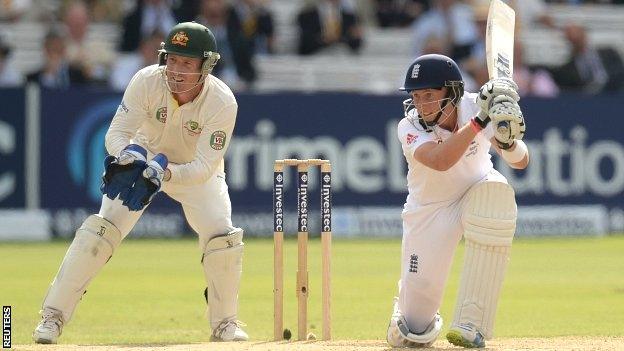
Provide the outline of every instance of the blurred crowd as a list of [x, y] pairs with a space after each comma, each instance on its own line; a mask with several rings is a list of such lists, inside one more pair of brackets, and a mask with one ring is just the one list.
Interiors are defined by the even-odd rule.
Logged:
[[[400, 28], [411, 33], [411, 54], [414, 58], [425, 53], [442, 53], [455, 59], [463, 70], [468, 90], [475, 90], [487, 80], [484, 40], [489, 0], [296, 0], [296, 11], [292, 15], [291, 30], [298, 32], [292, 52], [281, 52], [276, 43], [276, 23], [272, 3], [285, 0], [1, 0], [0, 5], [0, 25], [8, 26], [22, 22], [40, 22], [47, 28], [41, 46], [42, 66], [31, 72], [21, 72], [11, 66], [11, 54], [15, 49], [0, 26], [0, 86], [20, 85], [27, 81], [37, 83], [45, 87], [62, 89], [77, 85], [107, 86], [122, 91], [137, 70], [157, 62], [156, 52], [168, 31], [177, 22], [194, 21], [204, 24], [212, 30], [217, 40], [221, 59], [213, 72], [236, 90], [252, 90], [259, 77], [255, 56], [260, 55], [296, 54], [301, 55], [330, 55], [336, 51], [359, 55], [366, 44], [365, 26], [376, 26], [380, 28]], [[517, 13], [517, 32], [530, 28], [542, 27], [560, 32], [570, 48], [567, 62], [555, 67], [529, 66], [524, 63], [522, 40], [516, 40], [514, 56], [514, 79], [519, 85], [521, 94], [545, 97], [556, 96], [561, 91], [580, 91], [592, 94], [624, 90], [624, 65], [621, 55], [613, 47], [597, 47], [588, 38], [588, 29], [577, 23], [556, 24], [547, 11], [547, 4], [565, 4], [571, 6], [587, 4], [624, 4], [624, 0], [505, 0]], [[91, 28], [99, 23], [117, 23], [119, 30], [118, 42], [111, 47], [89, 37]]]

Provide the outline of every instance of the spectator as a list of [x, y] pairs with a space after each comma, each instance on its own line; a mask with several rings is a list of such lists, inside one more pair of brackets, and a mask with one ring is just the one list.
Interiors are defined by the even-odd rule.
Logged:
[[66, 52], [66, 44], [65, 39], [66, 35], [60, 30], [52, 29], [46, 35], [44, 39], [44, 47], [45, 59], [43, 67], [39, 70], [27, 75], [27, 81], [37, 83], [46, 88], [59, 89], [65, 89], [74, 85], [87, 84], [88, 80], [81, 70], [71, 65], [68, 60]]
[[553, 70], [553, 75], [557, 83], [564, 89], [582, 91], [590, 93], [609, 92], [622, 90], [624, 82], [624, 64], [621, 57], [614, 49], [609, 47], [595, 48], [589, 44], [585, 28], [579, 25], [569, 25], [564, 28], [564, 32], [571, 48], [571, 54], [568, 62]]
[[120, 56], [113, 66], [109, 83], [110, 87], [116, 90], [121, 91], [125, 90], [128, 84], [132, 78], [141, 68], [158, 63], [158, 52], [165, 37], [162, 33], [157, 31], [148, 36], [143, 38], [139, 46], [138, 51], [130, 54]]
[[119, 23], [123, 19], [124, 11], [124, 7], [125, 0], [84, 0], [86, 5], [89, 10], [89, 16], [93, 21], [97, 23], [102, 22], [112, 22]]
[[200, 7], [200, 14], [197, 19], [197, 22], [205, 25], [211, 29], [217, 41], [218, 48], [221, 58], [214, 70], [214, 74], [226, 82], [229, 86], [235, 90], [242, 90], [251, 88], [257, 77], [256, 69], [253, 62], [254, 50], [254, 37], [247, 37], [241, 21], [235, 9], [227, 4], [225, 0], [202, 0]]
[[72, 1], [67, 7], [64, 12], [63, 19], [69, 34], [67, 40], [67, 56], [71, 65], [81, 70], [84, 76], [93, 81], [98, 81], [102, 82], [106, 80], [108, 75], [113, 58], [113, 55], [105, 44], [99, 41], [88, 40], [88, 35], [90, 24], [90, 19], [87, 6], [81, 1]]
[[506, 1], [516, 12], [516, 27], [523, 28], [533, 28], [538, 24], [540, 24], [553, 29], [555, 26], [553, 18], [548, 14], [546, 6], [543, 0], [508, 0]]
[[9, 61], [11, 50], [7, 43], [0, 38], [0, 87], [11, 87], [18, 86], [22, 84], [23, 77], [19, 73], [19, 71], [10, 65]]
[[[478, 35], [478, 39], [472, 47], [469, 56], [465, 58], [460, 64], [461, 70], [473, 80], [465, 82], [465, 89], [469, 91], [474, 91], [478, 89], [489, 80], [487, 68], [485, 40], [486, 42], [486, 30], [489, 7], [489, 3], [483, 2], [478, 2], [473, 5], [473, 14], [474, 24]], [[475, 85], [468, 85], [469, 82]]]
[[23, 16], [27, 13], [29, 9], [32, 5], [32, 0], [12, 0], [8, 1], [0, 1], [0, 21], [16, 22], [22, 19]]
[[298, 52], [302, 55], [309, 55], [339, 43], [343, 43], [347, 45], [352, 53], [358, 53], [362, 43], [362, 30], [360, 25], [360, 21], [353, 8], [345, 0], [319, 0], [318, 4], [304, 7], [298, 15], [297, 20], [299, 28], [299, 39]]
[[375, 0], [375, 13], [378, 25], [383, 28], [392, 27], [404, 27], [412, 24], [414, 20], [418, 18], [423, 13], [429, 9], [429, 0]]
[[131, 52], [137, 50], [141, 38], [147, 36], [156, 31], [167, 33], [177, 22], [168, 0], [139, 0], [136, 8], [128, 15], [123, 19], [123, 33], [120, 48], [122, 52]]
[[[522, 28], [533, 28], [537, 25], [542, 25], [551, 28], [555, 27], [553, 18], [548, 13], [544, 0], [502, 0], [515, 10], [516, 14], [516, 31], [524, 30]], [[482, 7], [489, 7], [490, 0], [473, 0], [473, 6], [477, 8]]]
[[513, 78], [518, 86], [518, 92], [521, 97], [528, 96], [533, 96], [547, 98], [556, 97], [559, 93], [559, 88], [548, 71], [541, 68], [531, 68], [525, 65], [523, 56], [524, 52], [522, 43], [519, 39], [514, 42], [514, 51], [513, 68], [514, 66]]
[[242, 35], [249, 44], [253, 46], [254, 53], [275, 53], [275, 45], [273, 17], [267, 8], [263, 6], [260, 0], [237, 0], [231, 8], [230, 17], [228, 23], [228, 27], [238, 28]]
[[201, 0], [200, 13], [196, 20], [210, 29], [215, 36], [219, 53], [221, 58], [213, 70], [213, 74], [221, 79], [234, 90], [240, 90], [240, 80], [237, 73], [233, 51], [234, 47], [230, 45], [230, 38], [227, 26], [227, 9], [224, 0]]
[[472, 9], [469, 5], [453, 0], [434, 0], [432, 8], [421, 16], [413, 25], [413, 56], [415, 57], [423, 55], [423, 44], [426, 43], [431, 36], [438, 36], [444, 38], [446, 51], [450, 53], [450, 57], [458, 63], [469, 56], [473, 47], [479, 38], [474, 22]]
[[[559, 89], [549, 73], [543, 69], [534, 69], [524, 65], [523, 58], [523, 46], [521, 40], [517, 39], [514, 42], [514, 52], [513, 65], [514, 71], [513, 78], [519, 87], [518, 91], [521, 96], [529, 96], [552, 97], [558, 95]], [[485, 3], [477, 3], [474, 7], [474, 16], [475, 22], [479, 35], [479, 40], [473, 47], [470, 57], [463, 61], [462, 68], [474, 81], [467, 80], [464, 85], [468, 87], [472, 86], [477, 88], [489, 80], [489, 74], [487, 68], [487, 64], [485, 44], [485, 39], [489, 4]]]
[[6, 21], [11, 22], [17, 22], [21, 21], [26, 22], [53, 22], [57, 20], [59, 7], [61, 1], [59, 0], [52, 1], [48, 0], [0, 0], [0, 22]]

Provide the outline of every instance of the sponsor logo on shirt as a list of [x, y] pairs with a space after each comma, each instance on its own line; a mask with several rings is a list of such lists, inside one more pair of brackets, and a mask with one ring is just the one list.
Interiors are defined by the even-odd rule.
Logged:
[[189, 38], [185, 32], [182, 31], [180, 32], [175, 33], [171, 39], [171, 43], [175, 45], [185, 46], [186, 47], [189, 40]]
[[226, 133], [223, 131], [216, 131], [212, 133], [210, 141], [210, 145], [213, 149], [218, 150], [220, 150], [224, 148], [226, 140]]
[[156, 116], [155, 116], [158, 121], [162, 123], [166, 123], [167, 115], [167, 108], [165, 107], [160, 107], [156, 112]]
[[475, 141], [473, 140], [469, 146], [468, 149], [468, 151], [465, 155], [466, 158], [472, 155], [474, 155], [478, 152], [478, 148], [479, 144]]
[[410, 133], [408, 133], [406, 139], [408, 145], [410, 145], [419, 137], [416, 135], [414, 135]]
[[184, 125], [184, 127], [189, 135], [194, 136], [196, 136], [200, 134], [202, 130], [198, 122], [192, 120], [188, 120]]

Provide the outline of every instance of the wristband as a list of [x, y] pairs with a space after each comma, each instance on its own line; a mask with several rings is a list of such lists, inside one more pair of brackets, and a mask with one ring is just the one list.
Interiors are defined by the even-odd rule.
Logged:
[[[135, 144], [130, 144], [126, 146], [122, 151], [130, 151], [137, 155], [141, 155], [143, 156], [142, 159], [145, 160], [147, 156], [147, 152], [144, 148], [139, 145]], [[139, 158], [141, 157], [136, 157]]]
[[501, 150], [501, 156], [507, 163], [512, 164], [522, 161], [528, 152], [527, 145], [521, 140], [516, 140], [515, 143], [516, 145], [513, 151]]
[[498, 147], [502, 150], [507, 150], [511, 148], [515, 145], [515, 141], [513, 138], [510, 143], [504, 143], [497, 140], [496, 140]]
[[470, 125], [474, 132], [477, 134], [483, 129], [476, 120], [477, 119], [473, 118], [470, 121]]
[[153, 157], [155, 158], [151, 159], [158, 164], [163, 170], [167, 168], [168, 164], [168, 159], [164, 154], [160, 153]]

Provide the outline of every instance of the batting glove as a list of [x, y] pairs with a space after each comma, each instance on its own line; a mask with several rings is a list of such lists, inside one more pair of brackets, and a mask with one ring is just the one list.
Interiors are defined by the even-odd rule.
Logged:
[[521, 140], [524, 136], [526, 127], [521, 109], [517, 102], [508, 96], [497, 96], [492, 101], [492, 106], [489, 115], [494, 124], [494, 136], [499, 145], [503, 149], [507, 149], [512, 146], [514, 140]]
[[494, 98], [501, 95], [509, 97], [517, 102], [520, 98], [517, 91], [518, 89], [517, 85], [513, 80], [506, 78], [496, 78], [487, 82], [480, 88], [477, 102], [480, 108], [479, 114], [481, 119], [485, 120], [493, 103]]

